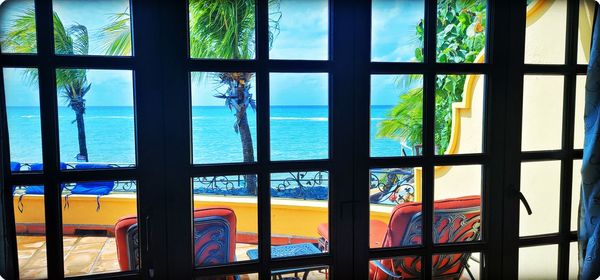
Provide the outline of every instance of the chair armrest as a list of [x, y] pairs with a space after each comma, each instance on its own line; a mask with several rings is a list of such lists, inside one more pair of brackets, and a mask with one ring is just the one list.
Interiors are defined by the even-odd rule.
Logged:
[[402, 279], [404, 278], [400, 275], [396, 274], [384, 266], [380, 261], [376, 260], [372, 260], [371, 262], [378, 268], [388, 275], [390, 277], [394, 279]]

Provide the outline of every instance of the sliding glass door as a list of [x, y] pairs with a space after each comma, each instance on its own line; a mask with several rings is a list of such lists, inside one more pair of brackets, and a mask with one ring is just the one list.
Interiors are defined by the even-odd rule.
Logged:
[[6, 0], [0, 7], [1, 68], [0, 85], [2, 196], [7, 278], [12, 279], [66, 278], [223, 279], [381, 279], [446, 279], [526, 278], [533, 275], [564, 279], [575, 275], [575, 219], [581, 146], [584, 77], [593, 16], [593, 0], [484, 1], [432, 0], [244, 0], [134, 1], [120, 0], [72, 1]]

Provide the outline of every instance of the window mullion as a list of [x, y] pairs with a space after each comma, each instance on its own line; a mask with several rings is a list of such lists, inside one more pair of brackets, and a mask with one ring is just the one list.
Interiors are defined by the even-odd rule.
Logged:
[[44, 170], [44, 199], [45, 209], [47, 261], [48, 275], [49, 279], [63, 279], [64, 273], [62, 235], [61, 194], [59, 187], [58, 174], [59, 170], [57, 108], [55, 77], [53, 37], [53, 18], [52, 1], [46, 1], [36, 0], [35, 5], [36, 11], [37, 45], [39, 68], [39, 80], [40, 108]]

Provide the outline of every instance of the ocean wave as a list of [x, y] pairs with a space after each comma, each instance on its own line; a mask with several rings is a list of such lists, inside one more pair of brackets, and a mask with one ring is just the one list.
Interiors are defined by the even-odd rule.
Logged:
[[326, 117], [272, 117], [269, 119], [274, 120], [293, 120], [318, 121], [322, 122], [324, 121], [328, 121], [328, 118]]
[[24, 115], [19, 117], [23, 118], [38, 118], [41, 116], [37, 115]]

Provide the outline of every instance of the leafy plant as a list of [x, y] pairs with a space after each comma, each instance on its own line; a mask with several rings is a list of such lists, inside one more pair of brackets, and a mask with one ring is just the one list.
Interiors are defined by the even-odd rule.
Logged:
[[[437, 19], [437, 29], [436, 40], [437, 44], [436, 60], [441, 63], [473, 63], [485, 46], [486, 12], [486, 1], [470, 0], [442, 0], [438, 2]], [[413, 145], [422, 143], [423, 87], [409, 87], [419, 81], [421, 76], [411, 75], [406, 78], [401, 78], [397, 80], [398, 87], [402, 90], [398, 103], [387, 113], [387, 119], [381, 122], [378, 127], [377, 138], [389, 138], [408, 143]], [[438, 154], [444, 154], [447, 149], [451, 133], [452, 117], [452, 103], [461, 101], [465, 83], [466, 75], [439, 75], [436, 80], [435, 122], [434, 139]], [[422, 47], [425, 37], [423, 19], [415, 27], [416, 36]], [[424, 62], [423, 47], [415, 48], [415, 58], [417, 62]]]

